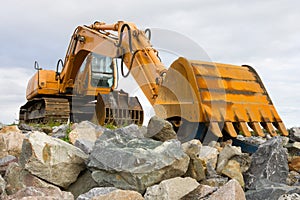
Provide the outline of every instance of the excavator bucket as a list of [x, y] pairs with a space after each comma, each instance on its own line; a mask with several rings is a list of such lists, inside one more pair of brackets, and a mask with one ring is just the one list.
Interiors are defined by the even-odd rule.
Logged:
[[[255, 135], [264, 137], [267, 131], [272, 137], [281, 134], [287, 137], [288, 133], [271, 100], [259, 76], [253, 68], [245, 65], [241, 66], [237, 66], [226, 64], [188, 60], [184, 58], [180, 58], [172, 64], [167, 73], [165, 87], [162, 88], [162, 93], [168, 93], [158, 99], [158, 104], [164, 105], [168, 119], [176, 116], [180, 116], [191, 122], [199, 122], [206, 125], [208, 130], [218, 137], [223, 137], [225, 133], [234, 139], [239, 133], [247, 137]], [[169, 97], [171, 93], [167, 91], [166, 87], [173, 87], [172, 92], [177, 95], [177, 102]], [[186, 79], [188, 84], [184, 84], [183, 81], [179, 81], [178, 73]], [[192, 101], [182, 97], [182, 96], [191, 97]], [[186, 95], [187, 91], [191, 91], [190, 95]], [[174, 107], [177, 103], [180, 107]], [[194, 114], [196, 109], [198, 114]]]
[[105, 124], [122, 125], [126, 125], [134, 123], [134, 124], [141, 125], [143, 124], [143, 110], [141, 105], [137, 97], [129, 97], [127, 92], [119, 91], [114, 91], [110, 93], [106, 94], [98, 94], [97, 98], [96, 109], [96, 114], [98, 122], [101, 125]]

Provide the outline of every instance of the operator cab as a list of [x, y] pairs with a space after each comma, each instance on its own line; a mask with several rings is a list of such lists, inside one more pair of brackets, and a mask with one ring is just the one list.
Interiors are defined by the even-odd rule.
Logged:
[[81, 65], [79, 72], [76, 78], [75, 85], [74, 90], [75, 88], [75, 94], [86, 95], [96, 95], [93, 93], [107, 93], [114, 89], [115, 85], [116, 74], [116, 66], [115, 61], [113, 58], [90, 52]]
[[105, 56], [93, 53], [91, 53], [91, 86], [94, 87], [103, 87], [110, 88], [113, 86], [114, 82], [114, 63], [112, 58], [110, 57]]

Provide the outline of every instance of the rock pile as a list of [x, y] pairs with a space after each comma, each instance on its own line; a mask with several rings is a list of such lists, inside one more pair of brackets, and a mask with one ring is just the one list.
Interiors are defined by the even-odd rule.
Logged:
[[242, 152], [240, 147], [233, 146], [231, 140], [220, 142], [213, 141], [206, 145], [202, 145], [200, 141], [195, 139], [182, 144], [177, 138], [171, 124], [154, 116], [147, 127], [140, 127], [132, 125], [112, 130], [85, 121], [71, 126], [67, 125], [62, 125], [58, 127], [38, 129], [25, 125], [0, 127], [0, 199], [8, 200], [13, 199], [72, 199], [85, 200], [92, 199], [173, 200], [206, 199], [213, 200], [227, 200], [290, 199], [300, 199], [300, 150], [299, 129], [293, 129], [290, 138], [276, 137], [264, 141], [258, 138], [245, 139], [259, 145], [257, 152], [250, 154]]

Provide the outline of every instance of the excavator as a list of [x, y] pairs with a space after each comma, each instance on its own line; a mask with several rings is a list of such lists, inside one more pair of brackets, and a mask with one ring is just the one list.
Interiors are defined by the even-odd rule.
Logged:
[[[29, 82], [27, 89], [27, 97], [28, 101], [20, 110], [20, 121], [43, 120], [47, 121], [50, 117], [66, 119], [75, 115], [87, 113], [95, 119], [100, 124], [129, 121], [138, 124], [142, 124], [143, 118], [143, 109], [137, 97], [129, 97], [127, 93], [115, 89], [118, 81], [117, 68], [121, 71], [122, 76], [127, 77], [130, 73], [145, 96], [153, 107], [156, 115], [171, 122], [179, 138], [182, 142], [197, 138], [203, 141], [213, 138], [237, 138], [238, 134], [248, 137], [253, 135], [264, 137], [268, 134], [272, 136], [280, 135], [287, 136], [288, 133], [269, 96], [259, 76], [251, 66], [245, 65], [240, 66], [195, 60], [180, 57], [168, 67], [164, 66], [155, 48], [151, 45], [150, 40], [151, 33], [150, 29], [142, 30], [138, 29], [134, 23], [121, 21], [111, 24], [97, 21], [90, 26], [78, 26], [73, 33], [64, 62], [59, 61], [56, 72], [43, 70], [36, 66], [37, 72]], [[63, 65], [62, 71], [58, 72], [59, 63]], [[124, 73], [124, 64], [127, 69]]]

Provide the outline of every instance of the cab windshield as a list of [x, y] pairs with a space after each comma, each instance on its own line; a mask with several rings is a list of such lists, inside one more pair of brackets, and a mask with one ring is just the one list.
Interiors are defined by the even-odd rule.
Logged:
[[110, 57], [108, 57], [101, 55], [93, 53], [90, 55], [92, 56], [91, 63], [91, 85], [94, 87], [108, 87], [106, 88], [112, 87], [114, 82], [114, 78], [113, 74], [114, 66], [113, 59]]

